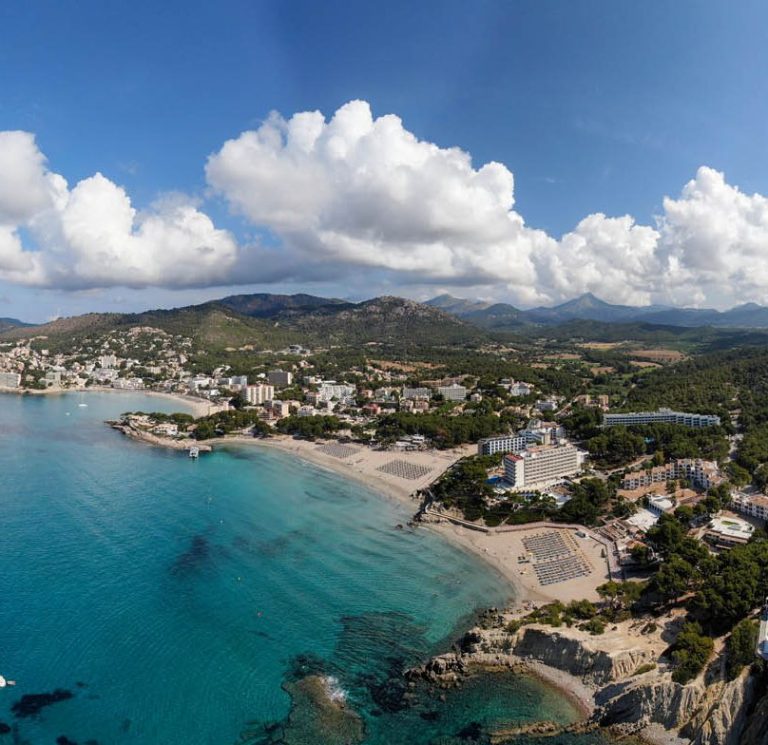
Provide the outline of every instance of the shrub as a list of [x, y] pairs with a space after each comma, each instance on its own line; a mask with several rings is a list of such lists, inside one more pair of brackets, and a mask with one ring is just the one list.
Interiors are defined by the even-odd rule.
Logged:
[[634, 671], [633, 676], [641, 675], [656, 669], [657, 666], [656, 663], [646, 663], [641, 665]]
[[602, 618], [598, 617], [594, 617], [585, 623], [582, 628], [588, 632], [593, 635], [599, 635], [604, 633], [606, 626], [606, 622]]
[[745, 619], [736, 625], [726, 642], [727, 657], [726, 662], [726, 673], [729, 680], [737, 677], [745, 666], [754, 661], [758, 632], [758, 622], [751, 619]]
[[673, 649], [672, 657], [677, 667], [672, 676], [674, 681], [683, 684], [688, 682], [697, 676], [704, 668], [712, 652], [714, 644], [711, 638], [703, 634], [701, 626], [697, 623], [688, 622], [684, 624], [678, 636]]

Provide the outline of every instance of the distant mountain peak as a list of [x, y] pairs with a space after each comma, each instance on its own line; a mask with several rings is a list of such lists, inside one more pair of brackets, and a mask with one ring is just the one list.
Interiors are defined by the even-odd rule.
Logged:
[[557, 309], [564, 309], [569, 308], [574, 309], [578, 308], [611, 307], [611, 304], [599, 298], [591, 292], [587, 292], [571, 300], [565, 302], [554, 307]]

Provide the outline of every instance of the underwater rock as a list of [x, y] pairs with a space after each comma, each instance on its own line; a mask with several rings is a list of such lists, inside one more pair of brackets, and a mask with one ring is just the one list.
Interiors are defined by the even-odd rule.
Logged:
[[473, 721], [468, 724], [457, 733], [457, 737], [462, 740], [469, 742], [480, 742], [484, 735], [484, 731], [482, 726], [479, 722]]
[[22, 696], [20, 700], [14, 703], [11, 708], [14, 715], [18, 718], [23, 718], [34, 717], [44, 708], [53, 704], [72, 698], [73, 695], [71, 691], [63, 689], [57, 689], [50, 693], [32, 694], [26, 694]]
[[190, 547], [186, 551], [179, 555], [174, 564], [172, 569], [173, 573], [182, 573], [194, 570], [209, 559], [211, 552], [209, 543], [206, 537], [198, 534], [192, 538]]
[[291, 710], [285, 722], [280, 726], [272, 725], [273, 737], [269, 740], [275, 744], [286, 745], [356, 745], [362, 741], [364, 734], [364, 726], [361, 718], [347, 706], [345, 692], [339, 688], [335, 679], [329, 676], [311, 675], [297, 681], [286, 683], [284, 687], [291, 696], [292, 702]]

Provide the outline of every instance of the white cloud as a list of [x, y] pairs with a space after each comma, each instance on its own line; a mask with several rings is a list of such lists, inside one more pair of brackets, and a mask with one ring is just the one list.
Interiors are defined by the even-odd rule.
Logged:
[[[81, 289], [117, 286], [174, 288], [278, 282], [351, 282], [362, 296], [375, 283], [398, 287], [465, 287], [482, 295], [524, 304], [561, 301], [588, 290], [612, 302], [645, 303], [659, 301], [722, 306], [749, 300], [768, 302], [768, 199], [760, 195], [746, 195], [713, 169], [702, 167], [676, 198], [667, 198], [653, 225], [638, 224], [632, 216], [589, 215], [559, 239], [528, 226], [515, 208], [515, 177], [505, 165], [493, 162], [475, 168], [468, 153], [417, 139], [394, 114], [374, 118], [366, 101], [351, 101], [326, 120], [320, 112], [301, 112], [286, 120], [274, 113], [259, 128], [228, 141], [207, 160], [206, 174], [210, 189], [259, 233], [272, 234], [263, 244], [239, 245], [228, 231], [217, 229], [198, 204], [185, 197], [164, 198], [146, 211], [137, 211], [125, 190], [99, 173], [69, 188], [63, 177], [51, 172], [31, 133], [0, 131], [0, 279], [41, 286]], [[33, 243], [22, 247], [22, 236], [30, 235]]]
[[[122, 285], [134, 287], [152, 286], [187, 287], [230, 282], [238, 253], [237, 241], [226, 231], [216, 229], [209, 217], [197, 209], [190, 199], [180, 198], [161, 200], [147, 212], [137, 212], [125, 190], [98, 173], [81, 181], [70, 190], [64, 178], [47, 170], [45, 158], [37, 148], [33, 136], [22, 132], [0, 132], [0, 278], [22, 284], [77, 289]], [[36, 243], [36, 250], [23, 250], [19, 230], [24, 227]]]
[[285, 120], [275, 113], [257, 130], [243, 133], [209, 158], [206, 170], [210, 186], [253, 224], [272, 229], [292, 259], [308, 277], [317, 263], [379, 270], [397, 275], [403, 283], [470, 285], [522, 303], [560, 301], [589, 290], [609, 301], [639, 304], [655, 301], [726, 304], [747, 299], [768, 300], [768, 199], [759, 195], [748, 196], [726, 183], [722, 174], [703, 166], [677, 200], [667, 198], [654, 226], [640, 225], [630, 216], [589, 215], [559, 240], [528, 227], [514, 208], [514, 177], [505, 166], [494, 162], [475, 169], [467, 152], [418, 140], [394, 115], [374, 118], [367, 103], [355, 100], [340, 108], [328, 122], [319, 112], [303, 112]]
[[52, 204], [52, 193], [58, 184], [58, 177], [46, 171], [44, 155], [37, 148], [34, 135], [21, 131], [1, 131], [0, 136], [0, 224], [15, 225], [23, 222]]
[[374, 119], [367, 103], [355, 100], [340, 108], [328, 123], [318, 111], [297, 114], [287, 121], [274, 114], [256, 131], [245, 132], [210, 157], [206, 169], [209, 184], [254, 225], [266, 226], [281, 238], [287, 251], [305, 266], [319, 261], [394, 271], [423, 280], [496, 283], [500, 279], [528, 295], [536, 282], [530, 254], [551, 241], [543, 232], [528, 229], [514, 209], [514, 179], [510, 170], [496, 162], [474, 170], [468, 154], [456, 148], [445, 149], [417, 139], [393, 114]]
[[19, 237], [16, 231], [11, 227], [0, 225], [0, 273], [10, 279], [17, 277], [26, 277], [38, 271], [35, 253], [24, 251]]
[[768, 302], [768, 198], [758, 194], [749, 195], [726, 183], [724, 174], [707, 167], [701, 167], [693, 180], [686, 184], [679, 199], [665, 198], [664, 214], [660, 222], [662, 236], [659, 245], [659, 253], [667, 259], [670, 273], [669, 283], [681, 301], [692, 284], [701, 288], [705, 295], [721, 294], [731, 302], [750, 300]]

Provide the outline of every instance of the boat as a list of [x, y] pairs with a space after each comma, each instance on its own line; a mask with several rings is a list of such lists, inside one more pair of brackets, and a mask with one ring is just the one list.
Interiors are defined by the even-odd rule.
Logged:
[[199, 449], [197, 446], [193, 446], [189, 448], [189, 457], [193, 459], [197, 459], [199, 456]]

